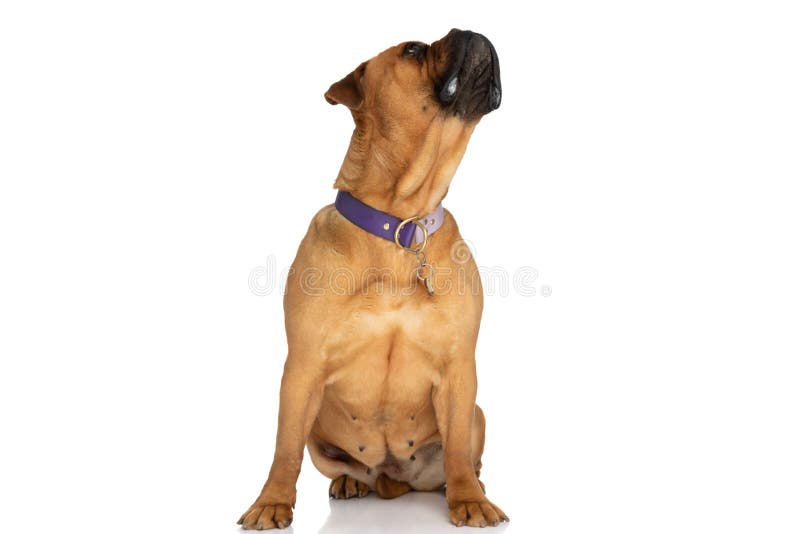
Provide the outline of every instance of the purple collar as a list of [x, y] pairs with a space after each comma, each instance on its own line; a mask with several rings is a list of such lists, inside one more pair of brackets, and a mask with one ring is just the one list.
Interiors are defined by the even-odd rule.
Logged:
[[403, 220], [367, 205], [354, 197], [349, 192], [339, 191], [336, 198], [335, 207], [344, 217], [357, 226], [372, 234], [388, 240], [394, 242], [396, 229], [400, 226], [398, 237], [399, 244], [405, 247], [411, 247], [415, 242], [419, 243], [423, 242], [423, 232], [419, 225], [424, 226], [429, 236], [441, 227], [444, 221], [444, 212], [441, 202], [431, 214], [418, 217], [415, 224], [411, 224], [412, 220], [403, 224]]

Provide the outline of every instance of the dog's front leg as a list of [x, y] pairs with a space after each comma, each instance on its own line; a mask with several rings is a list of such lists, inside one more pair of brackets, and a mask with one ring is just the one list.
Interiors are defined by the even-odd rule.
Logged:
[[319, 365], [302, 362], [290, 353], [285, 366], [281, 383], [277, 438], [273, 462], [266, 482], [258, 498], [242, 516], [238, 522], [246, 529], [256, 529], [285, 528], [292, 522], [296, 491], [296, 483], [300, 470], [303, 457], [303, 451], [309, 434], [320, 408], [324, 383]]
[[435, 389], [433, 395], [433, 403], [444, 448], [444, 464], [446, 484], [446, 497], [449, 509], [450, 520], [457, 526], [465, 525], [479, 527], [497, 524], [508, 519], [501, 509], [492, 503], [486, 498], [476, 475], [476, 460], [473, 456], [471, 444], [477, 385], [475, 361], [473, 356], [454, 359], [448, 363], [441, 383]]

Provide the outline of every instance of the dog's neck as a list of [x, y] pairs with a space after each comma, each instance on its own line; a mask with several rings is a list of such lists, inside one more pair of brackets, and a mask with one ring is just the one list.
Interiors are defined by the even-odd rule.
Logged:
[[476, 123], [466, 124], [456, 118], [434, 118], [417, 146], [405, 147], [403, 143], [380, 134], [370, 121], [356, 119], [356, 128], [353, 133], [349, 147], [334, 187], [348, 192], [368, 205], [401, 218], [425, 215], [433, 211], [446, 195], [453, 176], [461, 160]]

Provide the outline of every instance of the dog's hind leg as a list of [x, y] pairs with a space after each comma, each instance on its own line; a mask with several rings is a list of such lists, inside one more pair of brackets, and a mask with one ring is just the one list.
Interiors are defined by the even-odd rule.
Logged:
[[346, 499], [366, 496], [374, 485], [376, 476], [373, 471], [350, 456], [346, 451], [318, 439], [312, 434], [307, 443], [309, 454], [316, 468], [323, 474], [332, 479], [329, 489], [329, 497], [336, 499]]
[[362, 497], [368, 494], [370, 490], [369, 486], [363, 482], [357, 480], [347, 475], [342, 475], [337, 478], [333, 479], [329, 488], [329, 497], [336, 499], [348, 499], [356, 497]]

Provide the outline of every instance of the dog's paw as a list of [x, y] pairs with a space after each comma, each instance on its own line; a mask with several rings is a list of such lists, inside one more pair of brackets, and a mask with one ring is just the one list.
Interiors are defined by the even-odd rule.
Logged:
[[478, 501], [456, 501], [448, 504], [450, 522], [457, 526], [468, 526], [475, 527], [496, 526], [501, 522], [509, 520], [505, 513], [498, 507], [485, 498]]
[[292, 505], [287, 503], [262, 504], [257, 501], [242, 515], [238, 522], [245, 530], [264, 530], [276, 528], [282, 529], [287, 527], [292, 523], [293, 517]]
[[329, 497], [336, 499], [347, 499], [355, 497], [362, 497], [368, 494], [370, 490], [368, 485], [346, 475], [342, 475], [331, 482], [329, 490]]

